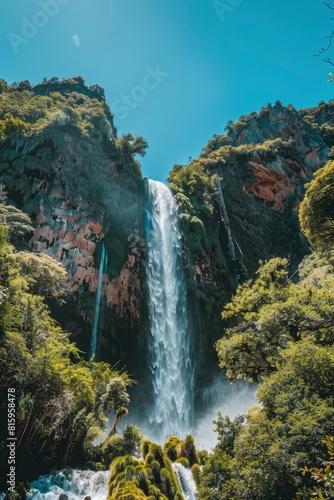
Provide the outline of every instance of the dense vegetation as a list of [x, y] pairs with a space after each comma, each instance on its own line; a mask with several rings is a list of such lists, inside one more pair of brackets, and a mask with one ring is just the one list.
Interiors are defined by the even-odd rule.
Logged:
[[[195, 462], [190, 462], [177, 452], [181, 447], [179, 438], [170, 438], [164, 448], [170, 460], [180, 460], [183, 465], [191, 467], [197, 482], [201, 500], [286, 500], [296, 498], [300, 500], [333, 498], [333, 462], [321, 462], [333, 456], [334, 373], [334, 271], [332, 261], [332, 205], [334, 198], [332, 187], [334, 164], [330, 163], [320, 170], [309, 186], [300, 211], [301, 226], [314, 245], [313, 252], [302, 260], [297, 272], [291, 275], [288, 259], [276, 258], [262, 262], [254, 278], [239, 286], [234, 296], [221, 315], [231, 325], [216, 345], [220, 363], [231, 382], [241, 378], [259, 383], [258, 396], [259, 406], [254, 407], [244, 416], [239, 416], [232, 420], [220, 414], [215, 422], [219, 442], [211, 454], [202, 456], [203, 468], [199, 469], [197, 453]], [[153, 473], [152, 466], [128, 457], [116, 459], [111, 468], [110, 499], [117, 492], [120, 498], [177, 498], [172, 490], [166, 497], [166, 490], [161, 490], [161, 475], [154, 478], [160, 492], [152, 488]], [[190, 215], [200, 201], [198, 184], [206, 187], [201, 196], [212, 191], [211, 179], [202, 167], [193, 162], [191, 169], [175, 168], [168, 179], [178, 187], [176, 197]], [[154, 452], [163, 460], [160, 448], [154, 445]]]
[[[76, 332], [81, 331], [75, 339], [82, 351], [89, 352], [90, 336], [95, 310], [95, 289], [90, 277], [77, 279], [76, 272], [93, 264], [98, 269], [102, 247], [102, 238], [108, 257], [106, 272], [110, 281], [118, 279], [133, 249], [133, 241], [144, 233], [143, 224], [144, 213], [141, 207], [143, 190], [141, 168], [137, 158], [144, 156], [148, 143], [141, 137], [135, 137], [131, 134], [119, 135], [113, 121], [113, 116], [105, 100], [103, 90], [96, 86], [87, 86], [81, 77], [64, 80], [52, 79], [37, 85], [31, 85], [26, 81], [18, 84], [8, 85], [0, 78], [0, 183], [4, 184], [8, 193], [8, 203], [13, 206], [13, 218], [15, 209], [20, 209], [30, 216], [35, 228], [34, 248], [48, 247], [48, 253], [64, 263], [69, 274], [73, 293], [65, 298], [61, 307], [51, 298], [47, 299], [53, 315], [64, 329], [71, 322]], [[98, 348], [100, 359], [114, 363], [119, 360], [124, 349], [122, 342], [128, 346], [127, 337], [134, 334], [132, 303], [122, 307], [122, 316], [108, 303], [109, 307], [104, 307], [105, 301], [103, 296], [101, 307], [103, 316]], [[64, 242], [65, 237], [77, 242], [72, 245]], [[142, 271], [138, 262], [133, 273]], [[77, 255], [78, 250], [83, 259]], [[37, 235], [39, 228], [42, 234]]]
[[[21, 250], [26, 246], [25, 237], [32, 231], [27, 216], [13, 207], [0, 204], [0, 361], [1, 365], [0, 384], [1, 415], [7, 414], [7, 389], [15, 390], [16, 417], [16, 457], [17, 482], [24, 480], [55, 467], [83, 464], [96, 459], [97, 451], [92, 442], [101, 434], [109, 413], [114, 410], [118, 411], [129, 403], [127, 388], [133, 383], [127, 374], [113, 369], [109, 364], [84, 361], [77, 347], [69, 341], [69, 335], [60, 328], [52, 318], [45, 302], [46, 297], [60, 297], [64, 292], [65, 271], [62, 266], [46, 255], [32, 253], [26, 250], [17, 251], [10, 241], [16, 242]], [[7, 456], [6, 449], [7, 427], [3, 424], [0, 431], [1, 439], [2, 470], [7, 471]], [[0, 476], [6, 478], [6, 472]]]
[[172, 436], [165, 444], [163, 448], [156, 444], [146, 440], [142, 441], [142, 461], [128, 455], [116, 458], [111, 465], [111, 475], [109, 485], [109, 500], [183, 500], [183, 496], [180, 489], [176, 475], [172, 467], [172, 462], [178, 462], [185, 466], [190, 467], [193, 472], [194, 476], [198, 477], [199, 471], [199, 461], [192, 436], [187, 436], [184, 441]]
[[[191, 160], [187, 166], [175, 165], [168, 179], [180, 211], [188, 285], [211, 327], [205, 342], [221, 333], [222, 323], [217, 312], [237, 283], [239, 273], [254, 277], [239, 287], [221, 315], [226, 327], [223, 336], [216, 344], [219, 362], [231, 382], [241, 378], [258, 383], [259, 406], [232, 421], [220, 414], [215, 422], [219, 442], [211, 454], [197, 453], [191, 435], [183, 441], [172, 436], [163, 447], [143, 440], [139, 429], [129, 425], [121, 436], [116, 436], [116, 425], [129, 403], [128, 389], [133, 382], [127, 374], [106, 364], [89, 361], [52, 317], [46, 303], [63, 299], [67, 275], [63, 267], [45, 254], [33, 253], [27, 243], [33, 232], [33, 222], [18, 206], [35, 217], [54, 178], [61, 185], [71, 210], [77, 210], [78, 198], [93, 206], [97, 221], [104, 214], [105, 247], [110, 256], [107, 273], [110, 278], [118, 277], [128, 255], [129, 238], [124, 228], [133, 218], [130, 196], [139, 198], [141, 174], [135, 155], [143, 156], [148, 145], [143, 138], [127, 134], [119, 138], [101, 88], [87, 87], [80, 77], [62, 81], [55, 78], [33, 87], [27, 81], [10, 87], [0, 79], [0, 104], [1, 178], [10, 193], [9, 205], [4, 185], [0, 184], [0, 382], [1, 412], [6, 410], [7, 388], [15, 389], [17, 412], [17, 478], [19, 482], [55, 467], [87, 465], [101, 470], [111, 466], [109, 499], [183, 500], [171, 462], [191, 468], [202, 500], [245, 500], [333, 498], [333, 462], [322, 463], [320, 458], [333, 460], [334, 371], [334, 280], [333, 257], [334, 233], [334, 161], [319, 170], [307, 190], [299, 211], [301, 227], [313, 248], [295, 273], [290, 272], [309, 246], [299, 233], [296, 205], [305, 187], [309, 147], [318, 144], [333, 156], [334, 128], [327, 118], [334, 115], [334, 103], [322, 104], [316, 109], [298, 112], [275, 103], [275, 116], [292, 128], [291, 136], [277, 137], [276, 121], [270, 122], [271, 106], [227, 125], [227, 134], [213, 137], [197, 160]], [[286, 185], [293, 186], [291, 199], [285, 199], [280, 209], [264, 198], [261, 203], [246, 190], [256, 181], [251, 167], [261, 165], [268, 169], [278, 164], [286, 173]], [[223, 185], [238, 262], [227, 253], [227, 223], [217, 198], [215, 178]], [[104, 428], [110, 410], [116, 415], [108, 438], [99, 447], [93, 444]], [[311, 137], [304, 150], [293, 138], [302, 127]], [[266, 246], [265, 259], [254, 274], [261, 248], [259, 238]], [[124, 178], [131, 178], [134, 186], [123, 196]], [[92, 305], [94, 297], [85, 289], [82, 300]], [[1, 442], [6, 443], [6, 427], [0, 428]], [[254, 221], [262, 217], [263, 233]], [[294, 262], [281, 256], [290, 254]]]
[[333, 435], [334, 393], [334, 272], [330, 257], [334, 246], [331, 237], [332, 206], [334, 199], [331, 178], [334, 166], [331, 162], [320, 170], [309, 186], [300, 213], [301, 225], [316, 247], [314, 252], [302, 261], [297, 275], [289, 277], [288, 260], [276, 258], [261, 264], [256, 277], [238, 288], [234, 297], [224, 310], [223, 317], [234, 321], [235, 325], [228, 329], [216, 346], [221, 366], [231, 381], [241, 378], [259, 382], [258, 398], [261, 406], [252, 408], [244, 418], [237, 417], [233, 422], [219, 414], [216, 426], [219, 441], [203, 470], [201, 478], [200, 497], [204, 500], [288, 499], [333, 498], [333, 473], [330, 462], [321, 470], [315, 467], [311, 472], [321, 486], [313, 486], [306, 464], [319, 465], [319, 456], [326, 460], [326, 445], [333, 456], [332, 438], [326, 436]]

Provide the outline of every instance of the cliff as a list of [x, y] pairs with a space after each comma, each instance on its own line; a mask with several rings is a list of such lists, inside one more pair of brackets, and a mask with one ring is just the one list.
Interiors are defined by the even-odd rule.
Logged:
[[143, 289], [143, 236], [142, 177], [139, 164], [131, 148], [135, 140], [132, 136], [119, 138], [113, 123], [113, 117], [105, 101], [103, 90], [96, 86], [87, 87], [79, 77], [61, 82], [55, 79], [33, 87], [26, 81], [13, 88], [1, 81], [0, 108], [0, 119], [5, 119], [7, 113], [20, 118], [25, 124], [24, 134], [17, 132], [2, 138], [0, 154], [0, 181], [5, 184], [9, 198], [8, 202], [14, 204], [30, 215], [34, 225], [34, 234], [30, 244], [35, 251], [45, 253], [63, 263], [68, 273], [66, 301], [61, 306], [57, 303], [50, 304], [55, 316], [64, 328], [71, 331], [85, 351], [89, 351], [91, 327], [95, 310], [95, 297], [98, 281], [101, 242], [105, 245], [108, 256], [108, 266], [104, 275], [102, 299], [107, 306], [100, 322], [101, 331], [109, 330], [109, 334], [102, 338], [100, 357], [108, 359], [119, 356], [122, 349], [120, 331], [129, 336], [135, 329], [138, 333], [137, 323], [141, 320]]
[[[99, 358], [114, 362], [121, 359], [136, 373], [145, 366], [144, 340], [147, 322], [145, 270], [146, 248], [144, 225], [144, 213], [146, 206], [145, 187], [136, 154], [143, 155], [147, 144], [143, 139], [131, 136], [119, 137], [113, 122], [113, 115], [106, 103], [103, 90], [98, 86], [87, 87], [81, 77], [60, 81], [56, 77], [33, 87], [25, 81], [11, 87], [0, 79], [0, 183], [5, 184], [10, 202], [32, 217], [34, 233], [29, 245], [37, 251], [46, 253], [63, 263], [68, 273], [67, 296], [63, 304], [50, 302], [53, 313], [63, 328], [70, 331], [83, 350], [89, 352], [102, 245], [107, 249], [108, 265], [104, 272], [99, 326], [100, 340]], [[313, 173], [327, 161], [334, 143], [334, 103], [320, 103], [318, 107], [298, 111], [277, 102], [227, 125], [226, 134], [214, 136], [203, 150], [200, 156], [185, 166], [175, 165], [167, 180], [178, 204], [184, 239], [184, 258], [196, 349], [202, 353], [202, 366], [198, 376], [211, 369], [207, 360], [215, 355], [211, 344], [222, 335], [221, 310], [239, 282], [253, 275], [260, 260], [278, 256], [289, 256], [291, 269], [295, 269], [309, 248], [298, 226], [298, 207]], [[220, 186], [225, 208], [217, 190]]]
[[[258, 267], [260, 261], [276, 256], [289, 257], [291, 273], [295, 271], [302, 258], [309, 250], [309, 245], [300, 230], [298, 220], [298, 208], [305, 192], [305, 186], [312, 178], [315, 171], [324, 165], [331, 154], [331, 148], [334, 143], [334, 103], [322, 103], [315, 108], [298, 111], [291, 106], [285, 107], [278, 102], [241, 118], [237, 123], [228, 122], [225, 135], [215, 135], [203, 150], [200, 156], [185, 166], [175, 165], [168, 178], [169, 184], [175, 194], [179, 207], [185, 242], [185, 259], [194, 312], [201, 309], [202, 315], [197, 334], [202, 340], [203, 350], [202, 365], [205, 372], [208, 358], [215, 355], [211, 349], [223, 326], [220, 315], [228, 296], [240, 281], [252, 276]], [[220, 185], [225, 207], [225, 215], [217, 189]]]

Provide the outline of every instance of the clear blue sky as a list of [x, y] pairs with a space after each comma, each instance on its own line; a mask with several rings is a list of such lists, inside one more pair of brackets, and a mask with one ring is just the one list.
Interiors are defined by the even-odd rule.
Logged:
[[[330, 13], [320, 0], [220, 0], [220, 11], [213, 0], [11, 0], [2, 5], [0, 27], [0, 76], [9, 82], [27, 79], [34, 83], [53, 76], [64, 78], [80, 75], [90, 84], [97, 83], [105, 88], [107, 100], [115, 114], [115, 123], [121, 133], [130, 131], [147, 139], [150, 147], [142, 162], [144, 175], [164, 181], [174, 163], [186, 163], [189, 156], [196, 157], [214, 133], [222, 133], [226, 122], [277, 100], [300, 107], [314, 106], [321, 100], [329, 100], [334, 95], [334, 85], [327, 83], [327, 75], [331, 67], [312, 55], [327, 42], [325, 36], [334, 28], [334, 21], [330, 21]], [[151, 76], [160, 68], [160, 75]], [[27, 18], [32, 24], [27, 29]]]

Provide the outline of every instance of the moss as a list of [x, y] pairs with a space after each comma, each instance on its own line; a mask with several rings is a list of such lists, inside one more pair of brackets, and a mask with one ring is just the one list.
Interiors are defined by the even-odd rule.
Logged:
[[165, 450], [167, 456], [172, 462], [176, 461], [178, 457], [178, 453], [177, 451], [182, 442], [182, 440], [175, 436], [170, 436], [164, 445], [164, 452]]
[[194, 464], [198, 464], [199, 462], [195, 445], [194, 439], [191, 435], [187, 435], [181, 446], [181, 456], [186, 457], [189, 462], [191, 468]]
[[239, 120], [239, 121], [232, 125], [232, 130], [237, 134], [238, 134], [244, 129], [247, 127], [247, 123], [248, 122]]
[[199, 465], [200, 464], [194, 464], [191, 468], [191, 470], [194, 480], [196, 484], [196, 485], [198, 489], [200, 485], [201, 473], [201, 469]]
[[150, 451], [150, 449], [152, 442], [149, 440], [144, 440], [142, 443], [141, 447], [142, 455], [145, 461], [146, 457]]
[[180, 463], [182, 465], [186, 468], [189, 468], [189, 462], [187, 458], [183, 457], [182, 457], [178, 459], [177, 458], [176, 463]]
[[[109, 483], [109, 500], [115, 500], [121, 498], [152, 498], [158, 500], [167, 500], [182, 499], [182, 495], [174, 472], [171, 463], [166, 454], [159, 445], [146, 440], [142, 446], [145, 457], [145, 461], [138, 461], [129, 456], [116, 458], [111, 465], [111, 475]], [[127, 497], [123, 495], [134, 495]]]

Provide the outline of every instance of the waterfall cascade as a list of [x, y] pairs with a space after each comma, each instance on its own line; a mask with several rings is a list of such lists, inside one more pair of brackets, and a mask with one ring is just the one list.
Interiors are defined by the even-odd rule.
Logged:
[[171, 192], [163, 183], [149, 180], [149, 206], [147, 214], [147, 235], [148, 247], [147, 278], [149, 298], [150, 335], [149, 340], [150, 366], [153, 388], [153, 404], [149, 412], [149, 417], [151, 432], [151, 437], [161, 442], [172, 434], [182, 437], [192, 429], [194, 410], [194, 368], [191, 358], [191, 345], [190, 330], [187, 317], [187, 293], [185, 284], [181, 251], [182, 247], [176, 203]]
[[31, 486], [30, 492], [26, 494], [28, 500], [59, 500], [60, 498], [64, 500], [81, 500], [85, 497], [91, 497], [92, 500], [105, 500], [107, 497], [108, 489], [109, 471], [83, 471], [66, 469], [50, 475], [41, 476], [29, 486]]
[[99, 321], [100, 307], [102, 286], [103, 282], [103, 274], [107, 266], [107, 260], [108, 258], [104, 243], [102, 243], [99, 271], [98, 284], [96, 292], [95, 309], [93, 324], [92, 328], [91, 351], [91, 356], [93, 356], [96, 361], [97, 345], [97, 333]]
[[230, 223], [226, 206], [220, 182], [218, 177], [217, 174], [214, 178], [214, 183], [216, 190], [216, 196], [219, 203], [222, 209], [224, 221], [228, 239], [229, 250], [233, 261], [237, 260], [236, 259], [236, 252], [231, 230]]
[[182, 464], [178, 463], [173, 463], [172, 465], [175, 472], [177, 476], [181, 491], [183, 496], [185, 500], [196, 500], [198, 497], [196, 485], [191, 471], [183, 466]]

